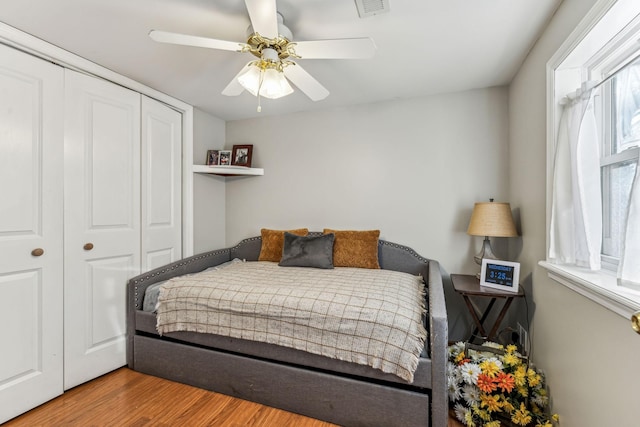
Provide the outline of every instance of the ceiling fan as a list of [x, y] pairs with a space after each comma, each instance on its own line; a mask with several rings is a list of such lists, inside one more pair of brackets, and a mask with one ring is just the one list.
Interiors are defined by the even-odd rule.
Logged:
[[152, 30], [148, 35], [154, 40], [158, 42], [250, 53], [259, 58], [246, 64], [242, 69], [224, 89], [221, 93], [228, 96], [238, 96], [246, 89], [258, 98], [263, 97], [274, 99], [291, 94], [293, 90], [287, 81], [290, 81], [313, 101], [323, 100], [330, 92], [291, 58], [318, 59], [364, 59], [373, 57], [376, 48], [372, 38], [358, 38], [294, 42], [291, 32], [284, 24], [283, 18], [276, 10], [276, 0], [245, 0], [251, 24], [247, 31], [248, 37], [246, 43], [241, 43], [196, 36], [156, 30]]

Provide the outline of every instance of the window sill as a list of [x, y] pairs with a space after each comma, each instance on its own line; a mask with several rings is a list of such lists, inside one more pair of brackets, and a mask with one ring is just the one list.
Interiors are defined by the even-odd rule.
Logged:
[[547, 270], [548, 277], [627, 319], [630, 319], [635, 312], [640, 311], [640, 292], [634, 291], [617, 285], [617, 281], [613, 272], [603, 271], [593, 271], [582, 268], [570, 266], [553, 264], [546, 261], [540, 261], [539, 265]]

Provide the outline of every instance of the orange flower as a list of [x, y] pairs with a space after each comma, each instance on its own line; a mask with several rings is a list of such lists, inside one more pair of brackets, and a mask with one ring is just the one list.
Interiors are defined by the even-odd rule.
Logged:
[[486, 393], [491, 393], [491, 392], [496, 390], [497, 389], [497, 385], [496, 384], [492, 378], [484, 374], [480, 374], [478, 375], [477, 384], [478, 388]]
[[515, 379], [511, 374], [507, 374], [503, 372], [498, 374], [496, 380], [497, 386], [504, 392], [511, 392], [515, 386]]

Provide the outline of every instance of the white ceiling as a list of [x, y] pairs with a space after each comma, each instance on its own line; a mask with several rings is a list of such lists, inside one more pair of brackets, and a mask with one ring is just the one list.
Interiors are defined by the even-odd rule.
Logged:
[[277, 0], [277, 7], [293, 34], [294, 41], [362, 37], [372, 37], [377, 47], [375, 58], [365, 60], [296, 60], [331, 92], [324, 101], [313, 102], [298, 90], [283, 99], [262, 101], [262, 113], [256, 113], [257, 99], [246, 92], [237, 97], [226, 97], [220, 93], [243, 65], [253, 58], [250, 54], [156, 43], [148, 37], [148, 31], [157, 29], [245, 43], [249, 20], [243, 0], [0, 0], [0, 21], [10, 25], [174, 97], [225, 120], [231, 120], [388, 100], [508, 84], [529, 50], [562, 0], [390, 0], [390, 13], [359, 19], [354, 0]]

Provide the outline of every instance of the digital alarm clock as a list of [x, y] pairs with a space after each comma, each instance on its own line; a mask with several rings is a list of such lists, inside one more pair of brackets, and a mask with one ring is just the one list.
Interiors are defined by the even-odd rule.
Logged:
[[480, 285], [482, 286], [494, 288], [509, 292], [517, 293], [519, 286], [519, 277], [520, 263], [514, 262], [485, 258], [482, 262], [482, 267], [480, 277]]

